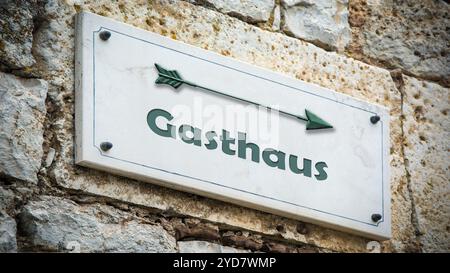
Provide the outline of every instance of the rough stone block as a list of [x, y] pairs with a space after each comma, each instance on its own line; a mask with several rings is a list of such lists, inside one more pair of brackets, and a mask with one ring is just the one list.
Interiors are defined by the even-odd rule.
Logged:
[[43, 124], [46, 113], [45, 101], [46, 99], [48, 86], [46, 81], [37, 79], [25, 79], [17, 77], [13, 75], [0, 72], [0, 174], [18, 179], [36, 183], [37, 181], [37, 173], [41, 165], [43, 136]]
[[43, 7], [44, 1], [38, 0], [2, 0], [0, 3], [0, 63], [11, 69], [17, 69], [31, 66], [36, 62], [32, 54], [33, 36], [33, 32], [36, 26], [35, 24], [38, 20]]
[[350, 2], [351, 6], [350, 21], [353, 27], [353, 33], [352, 50], [356, 53], [355, 57], [363, 59], [369, 57], [375, 61], [392, 67], [401, 68], [416, 76], [441, 81], [445, 86], [450, 86], [450, 55], [449, 48], [450, 32], [448, 27], [450, 23], [450, 5], [444, 1], [427, 0], [423, 1], [367, 0], [356, 0]]
[[16, 223], [14, 219], [2, 211], [0, 211], [0, 253], [3, 252], [16, 252], [17, 250], [16, 233]]
[[348, 22], [348, 0], [322, 0], [318, 1], [314, 0], [282, 0], [282, 9], [284, 17], [284, 21], [283, 30], [288, 33], [296, 37], [313, 43], [322, 47], [334, 50], [343, 51], [346, 45], [349, 43], [351, 35], [350, 26]]
[[264, 22], [268, 21], [272, 11], [275, 6], [274, 0], [256, 0], [258, 1], [250, 0], [189, 0], [189, 2], [199, 4], [210, 7], [212, 7], [223, 13], [236, 17], [243, 19], [243, 20], [251, 23]]
[[69, 200], [57, 197], [42, 196], [40, 200], [33, 201], [26, 205], [20, 216], [20, 227], [34, 246], [47, 250], [60, 251], [69, 251], [71, 246], [79, 247], [77, 251], [84, 252], [176, 252], [176, 241], [160, 226], [146, 223], [132, 215], [111, 207], [97, 204], [81, 206]]
[[423, 251], [430, 252], [450, 252], [450, 236], [448, 230], [450, 226], [450, 186], [449, 182], [450, 174], [449, 161], [450, 137], [450, 120], [448, 116], [450, 109], [450, 90], [437, 84], [412, 78], [407, 76], [403, 76], [404, 85], [403, 89], [404, 97], [403, 115], [405, 119], [403, 124], [405, 135], [405, 148], [406, 167], [408, 171], [409, 181], [413, 199], [416, 224], [419, 234], [417, 234], [420, 242], [423, 246]]
[[179, 252], [182, 253], [248, 253], [251, 251], [239, 249], [227, 246], [223, 246], [218, 244], [205, 241], [180, 241], [178, 242]]

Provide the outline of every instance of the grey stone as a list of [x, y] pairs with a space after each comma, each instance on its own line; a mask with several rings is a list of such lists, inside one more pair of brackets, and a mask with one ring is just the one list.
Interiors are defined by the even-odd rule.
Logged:
[[55, 157], [56, 152], [54, 148], [49, 148], [45, 162], [45, 167], [47, 167], [51, 166], [52, 163]]
[[0, 252], [17, 252], [16, 231], [17, 231], [16, 227], [16, 223], [14, 219], [5, 213], [1, 211], [0, 212]]
[[[73, 7], [69, 7], [65, 1], [57, 0], [46, 0], [43, 13], [46, 20], [42, 22], [41, 26], [34, 34], [34, 42], [33, 53], [37, 63], [30, 69], [32, 74], [47, 78], [49, 83], [57, 87], [62, 87], [66, 90], [71, 90], [74, 84], [73, 79], [73, 74], [66, 71], [66, 65], [73, 65], [74, 51], [74, 16], [76, 11]], [[58, 90], [54, 96], [61, 96], [61, 90]]]
[[0, 73], [0, 127], [2, 130], [0, 132], [0, 174], [26, 181], [37, 182], [37, 173], [41, 164], [43, 136], [43, 122], [45, 118], [46, 110], [45, 103], [48, 87], [47, 83], [43, 80], [35, 79], [23, 79], [10, 74]]
[[350, 41], [351, 35], [350, 26], [348, 22], [348, 0], [282, 0], [282, 8], [284, 20], [283, 30], [288, 33], [296, 37], [316, 44], [322, 47], [334, 50], [342, 51]]
[[276, 31], [280, 30], [281, 24], [281, 10], [279, 5], [277, 5], [274, 10], [273, 15], [273, 20], [271, 25], [271, 29], [272, 31]]
[[223, 13], [243, 19], [245, 21], [253, 23], [262, 22], [266, 22], [270, 17], [271, 13], [275, 6], [274, 0], [230, 0], [222, 1], [224, 0], [189, 0], [189, 2], [200, 4], [213, 7]]
[[176, 252], [176, 240], [166, 232], [161, 226], [146, 224], [132, 215], [108, 206], [98, 204], [81, 206], [69, 200], [57, 197], [44, 196], [38, 201], [33, 201], [26, 205], [20, 216], [20, 227], [34, 246], [56, 251], [72, 251], [75, 246], [75, 251], [86, 252]]
[[14, 204], [14, 192], [9, 189], [0, 186], [0, 211], [5, 211], [11, 208]]
[[252, 252], [248, 250], [239, 249], [227, 246], [223, 246], [218, 244], [206, 241], [180, 241], [178, 242], [179, 252], [182, 253], [248, 253]]
[[31, 66], [36, 62], [32, 54], [33, 36], [33, 32], [35, 28], [35, 22], [38, 21], [43, 4], [44, 1], [36, 0], [2, 0], [0, 3], [0, 63], [7, 66], [8, 68], [17, 69]]

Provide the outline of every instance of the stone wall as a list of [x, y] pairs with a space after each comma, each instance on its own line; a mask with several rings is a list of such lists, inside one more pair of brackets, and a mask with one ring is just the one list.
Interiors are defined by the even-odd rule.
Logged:
[[74, 165], [74, 15], [80, 11], [89, 11], [150, 31], [299, 79], [320, 85], [351, 96], [388, 107], [391, 113], [391, 146], [392, 240], [381, 242], [381, 252], [450, 252], [449, 142], [450, 138], [449, 109], [450, 41], [448, 1], [433, 0], [417, 1], [373, 0], [224, 0], [86, 1], [80, 0], [1, 0], [0, 9], [0, 252], [26, 251], [139, 252], [254, 252], [366, 252], [369, 239], [133, 180]]

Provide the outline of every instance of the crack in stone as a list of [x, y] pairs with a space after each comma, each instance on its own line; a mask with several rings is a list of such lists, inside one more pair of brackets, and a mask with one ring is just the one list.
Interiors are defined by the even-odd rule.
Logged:
[[252, 25], [257, 26], [258, 23], [266, 23], [266, 21], [261, 21], [253, 19], [251, 16], [247, 16], [243, 15], [238, 12], [234, 11], [223, 12], [212, 3], [211, 3], [206, 0], [191, 0], [193, 1], [186, 0], [182, 0], [191, 4], [203, 7], [210, 10], [227, 15], [234, 18]]
[[401, 105], [400, 127], [401, 125], [401, 136], [402, 142], [400, 151], [403, 162], [406, 175], [406, 181], [407, 189], [410, 201], [411, 211], [410, 220], [414, 230], [414, 234], [416, 243], [421, 249], [420, 238], [423, 234], [420, 229], [416, 208], [416, 206], [413, 194], [413, 190], [411, 184], [411, 175], [409, 169], [409, 161], [406, 157], [405, 152], [405, 145], [404, 141], [406, 137], [405, 133], [404, 122], [405, 117], [404, 116], [405, 92], [404, 87], [403, 74], [401, 69], [397, 69], [390, 72], [391, 77], [394, 82], [396, 88], [400, 93]]

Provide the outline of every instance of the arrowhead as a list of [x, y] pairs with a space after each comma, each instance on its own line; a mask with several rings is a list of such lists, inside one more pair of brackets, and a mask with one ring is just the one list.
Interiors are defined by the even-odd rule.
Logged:
[[324, 129], [328, 128], [332, 128], [334, 127], [316, 115], [309, 111], [305, 109], [305, 112], [308, 120], [307, 123], [306, 128], [307, 130]]

